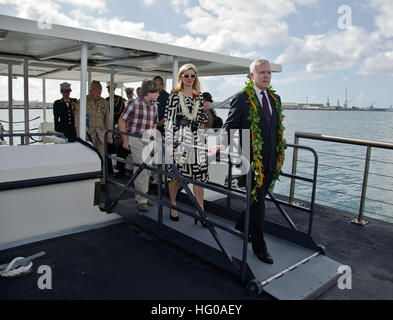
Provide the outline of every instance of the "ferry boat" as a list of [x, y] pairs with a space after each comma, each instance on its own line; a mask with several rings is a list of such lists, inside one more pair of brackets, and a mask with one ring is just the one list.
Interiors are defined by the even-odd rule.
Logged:
[[[46, 124], [42, 125], [43, 136], [48, 135], [42, 143], [29, 144], [28, 78], [75, 80], [81, 80], [81, 114], [86, 107], [86, 82], [93, 80], [117, 82], [133, 82], [159, 74], [166, 79], [176, 79], [179, 64], [192, 63], [197, 66], [200, 76], [217, 76], [248, 73], [250, 60], [98, 32], [56, 25], [44, 29], [35, 21], [0, 15], [1, 46], [0, 63], [9, 67], [0, 69], [0, 75], [7, 75], [11, 86], [13, 76], [23, 76], [25, 89], [25, 135], [3, 136], [13, 144], [20, 138], [21, 144], [0, 146], [0, 272], [11, 271], [9, 261], [21, 265], [21, 276], [5, 274], [0, 279], [0, 298], [9, 300], [20, 299], [169, 299], [173, 300], [196, 299], [291, 299], [392, 299], [393, 225], [371, 218], [366, 226], [348, 223], [348, 214], [336, 209], [315, 204], [315, 196], [308, 203], [295, 204], [284, 197], [270, 193], [266, 226], [266, 240], [276, 262], [271, 266], [256, 260], [248, 243], [248, 230], [241, 232], [235, 230], [233, 221], [249, 202], [249, 181], [244, 190], [232, 182], [232, 163], [209, 165], [209, 173], [213, 180], [206, 185], [205, 211], [199, 209], [187, 185], [196, 183], [183, 178], [184, 191], [179, 196], [178, 210], [182, 212], [181, 221], [175, 224], [169, 220], [169, 203], [163, 183], [147, 195], [155, 204], [147, 215], [139, 212], [133, 199], [132, 177], [117, 179], [106, 175], [106, 189], [96, 187], [101, 175], [101, 161], [96, 152], [82, 143], [68, 143], [56, 134], [45, 133]], [[315, 156], [313, 178], [302, 177], [295, 172], [282, 174], [290, 178], [305, 180], [312, 184], [314, 196], [318, 165], [316, 152], [307, 146], [288, 144], [289, 148], [306, 149]], [[196, 208], [199, 212], [201, 221], [207, 224], [207, 228], [193, 224]], [[163, 168], [145, 167], [163, 177], [169, 175]], [[51, 282], [42, 283], [43, 270], [50, 271]], [[272, 64], [272, 72], [282, 72], [282, 65]], [[35, 257], [32, 267], [30, 262], [14, 257]], [[79, 132], [85, 132], [85, 123], [81, 120]], [[107, 162], [117, 158], [106, 153]], [[12, 88], [9, 92], [10, 107], [12, 103]], [[111, 114], [113, 118], [113, 103], [111, 98]]]

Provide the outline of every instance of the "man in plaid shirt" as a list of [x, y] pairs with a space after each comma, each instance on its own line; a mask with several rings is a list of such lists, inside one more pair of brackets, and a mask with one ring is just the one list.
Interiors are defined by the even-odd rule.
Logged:
[[[142, 135], [147, 130], [151, 130], [155, 131], [157, 124], [157, 109], [155, 103], [159, 95], [159, 89], [156, 83], [151, 80], [144, 80], [141, 89], [142, 95], [139, 97], [129, 102], [122, 113], [119, 119], [119, 129], [124, 132], [126, 131], [131, 134]], [[122, 135], [123, 148], [131, 151], [132, 160], [137, 163], [143, 164], [144, 160], [142, 157], [143, 149], [148, 145], [149, 141], [143, 141], [142, 138], [132, 136]], [[149, 189], [149, 182], [150, 170], [143, 170], [134, 181], [134, 185], [136, 190], [141, 192], [147, 194]], [[138, 209], [141, 211], [149, 211], [149, 205], [154, 204], [143, 196], [136, 194], [135, 199], [138, 205]], [[134, 166], [134, 175], [139, 168], [138, 166]]]

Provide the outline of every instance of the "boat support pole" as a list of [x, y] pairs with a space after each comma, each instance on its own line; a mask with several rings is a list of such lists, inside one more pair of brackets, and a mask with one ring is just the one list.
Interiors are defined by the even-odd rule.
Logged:
[[42, 79], [43, 95], [43, 122], [46, 123], [46, 79], [44, 78]]
[[[24, 111], [25, 129], [25, 133], [29, 135], [29, 101], [28, 82], [28, 59], [24, 59], [23, 69], [24, 71]], [[24, 141], [23, 144], [29, 144], [29, 136], [26, 136]]]
[[[114, 91], [115, 93], [114, 84], [114, 70], [115, 69], [111, 68], [110, 77], [110, 118], [111, 124], [113, 124], [114, 118]], [[115, 128], [110, 128], [113, 129]]]
[[80, 106], [79, 110], [80, 114], [79, 121], [79, 125], [80, 131], [79, 129], [80, 138], [84, 140], [86, 140], [86, 93], [87, 71], [87, 62], [88, 44], [86, 43], [82, 43], [81, 48], [81, 57], [80, 90]]
[[176, 87], [177, 83], [178, 64], [178, 58], [177, 56], [173, 56], [173, 66], [172, 71], [173, 75], [172, 76], [172, 89], [174, 89]]
[[90, 92], [90, 88], [92, 79], [92, 74], [91, 70], [88, 69], [88, 79], [87, 84], [88, 92]]
[[[12, 92], [12, 65], [10, 62], [8, 65], [8, 98], [9, 118], [9, 134], [13, 135], [13, 108], [12, 103], [13, 99]], [[13, 145], [13, 138], [11, 135], [9, 138], [9, 144], [12, 145]]]

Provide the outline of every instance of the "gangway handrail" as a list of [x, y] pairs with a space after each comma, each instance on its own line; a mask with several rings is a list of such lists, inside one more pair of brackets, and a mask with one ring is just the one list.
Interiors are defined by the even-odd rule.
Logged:
[[[318, 171], [318, 155], [316, 151], [312, 148], [308, 146], [287, 143], [287, 147], [293, 147], [295, 150], [302, 149], [310, 151], [314, 157], [314, 169], [312, 174], [313, 178], [304, 177], [297, 175], [294, 173], [291, 174], [283, 172], [280, 172], [280, 176], [291, 178], [291, 180], [300, 180], [312, 183], [312, 190], [310, 203], [310, 207], [307, 208], [294, 204], [291, 201], [287, 202], [277, 199], [273, 196], [272, 192], [268, 191], [268, 195], [270, 196], [265, 199], [273, 202], [293, 230], [298, 231], [298, 229], [295, 224], [286, 212], [280, 205], [282, 205], [308, 213], [310, 215], [309, 220], [309, 224], [307, 233], [310, 237], [312, 233], [313, 220], [314, 216], [314, 208], [316, 196], [317, 173]], [[230, 186], [232, 183], [231, 179], [232, 177], [231, 171], [232, 169], [231, 165], [228, 169], [229, 173], [228, 185]], [[230, 208], [230, 203], [229, 198], [227, 202], [227, 207]], [[246, 191], [239, 190], [239, 192], [244, 194]]]
[[[211, 182], [202, 183], [191, 179], [186, 177], [182, 177], [185, 182], [194, 184], [211, 190], [216, 192], [220, 192], [228, 195], [229, 194], [236, 198], [244, 199], [244, 196], [238, 195], [242, 193], [241, 191], [228, 187], [224, 187], [215, 183]], [[225, 162], [232, 163], [229, 157], [235, 158], [239, 159], [239, 162], [245, 164], [245, 171], [248, 172], [250, 167], [249, 160], [243, 155], [236, 153], [229, 152], [225, 151], [220, 151], [220, 155], [228, 155], [228, 159], [220, 157], [220, 162]], [[204, 147], [186, 144], [181, 142], [172, 141], [169, 143], [175, 146], [182, 146], [188, 149], [199, 150], [204, 151], [208, 151], [208, 148], [204, 148]], [[132, 165], [138, 165], [138, 163], [111, 155], [107, 155], [108, 158], [114, 160], [124, 163], [128, 163]], [[141, 138], [143, 136], [134, 134], [130, 134], [126, 132], [122, 132], [117, 130], [108, 130], [108, 132]], [[158, 173], [159, 169], [158, 168], [147, 165], [145, 168]], [[174, 174], [165, 171], [161, 173], [168, 177], [174, 177]], [[150, 141], [154, 141], [154, 139], [150, 137]], [[169, 159], [169, 162], [173, 163], [172, 159]], [[229, 191], [237, 192], [234, 194]], [[171, 164], [169, 163], [163, 163], [166, 164]]]
[[357, 145], [368, 146], [393, 150], [393, 143], [377, 141], [364, 139], [360, 139], [328, 135], [311, 133], [301, 132], [295, 132], [295, 144], [296, 142], [296, 138], [304, 138], [316, 140], [335, 142]]
[[[201, 208], [194, 195], [188, 187], [188, 183], [196, 184], [201, 186], [215, 189], [216, 192], [223, 192], [227, 193], [228, 191], [224, 189], [220, 190], [215, 186], [210, 186], [182, 176], [178, 170], [175, 163], [172, 158], [167, 152], [166, 146], [168, 145], [165, 139], [161, 139], [161, 151], [164, 156], [160, 159], [170, 159], [169, 164], [172, 168], [174, 177], [179, 180], [187, 195], [198, 212], [198, 216], [194, 211], [190, 212], [180, 204], [175, 206], [162, 198], [162, 175], [169, 176], [171, 175], [162, 169], [162, 163], [158, 165], [158, 169], [147, 165], [154, 156], [154, 147], [147, 160], [146, 158], [143, 164], [137, 163], [122, 159], [124, 163], [130, 163], [139, 167], [133, 176], [128, 182], [126, 187], [122, 187], [123, 191], [132, 191], [138, 194], [142, 194], [130, 186], [140, 172], [145, 169], [158, 173], [158, 198], [154, 198], [158, 204], [158, 223], [162, 224], [162, 205], [181, 211], [186, 214], [204, 222], [221, 250], [236, 271], [240, 273], [242, 279], [245, 280], [247, 269], [247, 256], [249, 224], [249, 206], [251, 179], [251, 171], [248, 170], [246, 181], [248, 191], [244, 197], [245, 203], [245, 213], [244, 217], [245, 223], [245, 227], [243, 233], [234, 229], [229, 232], [229, 228], [219, 223], [214, 223], [209, 220], [204, 210]], [[242, 262], [240, 268], [227, 251], [225, 247], [221, 242], [219, 236], [214, 228], [217, 227], [233, 234], [243, 239], [243, 253]], [[118, 134], [146, 139], [140, 135], [121, 131], [117, 130], [106, 130], [104, 137], [104, 157], [105, 183], [113, 183], [117, 185], [120, 184], [108, 178], [107, 159], [118, 159], [117, 157], [109, 156], [107, 152], [107, 137], [109, 133]], [[170, 140], [169, 145], [180, 145], [190, 149], [198, 149], [207, 152], [208, 149], [200, 146], [190, 145]], [[109, 213], [114, 206], [110, 204], [110, 200], [106, 190], [106, 209]], [[236, 154], [231, 154], [235, 157], [239, 158], [247, 164], [250, 169], [248, 159], [242, 155]], [[155, 140], [151, 135], [149, 140], [157, 142], [157, 146], [160, 141]], [[223, 152], [223, 154], [228, 154], [228, 160], [230, 157], [230, 152]], [[119, 201], [122, 195], [118, 196], [115, 202]], [[144, 197], [151, 198], [147, 195], [143, 194]]]

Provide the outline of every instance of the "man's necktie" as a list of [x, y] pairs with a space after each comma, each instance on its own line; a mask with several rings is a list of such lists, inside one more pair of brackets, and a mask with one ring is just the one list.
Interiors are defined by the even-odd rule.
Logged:
[[261, 92], [262, 96], [262, 105], [265, 117], [269, 126], [270, 128], [271, 126], [271, 113], [269, 107], [267, 98], [263, 91]]

